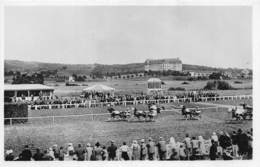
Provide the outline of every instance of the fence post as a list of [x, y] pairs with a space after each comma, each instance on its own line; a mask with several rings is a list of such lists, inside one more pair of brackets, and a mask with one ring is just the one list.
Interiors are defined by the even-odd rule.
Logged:
[[12, 126], [12, 118], [10, 118], [10, 126]]

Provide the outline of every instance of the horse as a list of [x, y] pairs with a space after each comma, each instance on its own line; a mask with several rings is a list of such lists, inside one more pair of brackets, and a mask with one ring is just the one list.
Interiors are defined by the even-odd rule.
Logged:
[[137, 108], [132, 108], [133, 112], [133, 116], [137, 118], [139, 121], [141, 118], [146, 119], [148, 115], [148, 113], [150, 111], [137, 110]]
[[230, 111], [232, 115], [231, 116], [233, 120], [235, 117], [235, 120], [246, 120], [248, 116], [250, 120], [251, 118], [252, 120], [253, 115], [252, 112], [252, 108], [245, 106], [247, 105], [242, 105], [242, 109], [239, 105], [239, 107], [235, 107], [228, 110], [229, 113]]
[[162, 105], [162, 107], [158, 107], [154, 105], [150, 106], [149, 105], [149, 110], [137, 110], [137, 108], [132, 108], [133, 114], [133, 116], [137, 118], [139, 121], [142, 118], [146, 120], [148, 119], [149, 121], [153, 121], [155, 116], [157, 116], [157, 114], [161, 113], [162, 110], [166, 110], [165, 109]]
[[184, 105], [181, 110], [182, 115], [183, 115], [186, 120], [188, 119], [192, 120], [191, 119], [198, 117], [196, 118], [201, 118], [201, 112], [198, 108], [194, 109], [190, 109], [185, 107]]
[[107, 109], [108, 111], [111, 115], [111, 119], [113, 119], [113, 120], [117, 118], [118, 119], [122, 119], [123, 118], [122, 115], [123, 115], [121, 111], [118, 111], [113, 108], [114, 107], [110, 107]]

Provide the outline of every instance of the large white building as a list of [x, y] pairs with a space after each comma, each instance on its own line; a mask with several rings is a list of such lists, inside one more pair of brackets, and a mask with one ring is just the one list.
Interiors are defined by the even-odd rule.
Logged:
[[182, 61], [178, 58], [172, 58], [170, 59], [155, 59], [157, 60], [151, 59], [147, 59], [145, 62], [145, 71], [169, 71], [167, 70], [174, 71], [182, 71]]

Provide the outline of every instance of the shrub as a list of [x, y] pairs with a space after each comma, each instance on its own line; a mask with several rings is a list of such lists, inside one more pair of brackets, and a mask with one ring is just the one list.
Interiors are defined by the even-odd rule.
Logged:
[[179, 87], [174, 88], [176, 87], [171, 87], [167, 90], [170, 91], [185, 91], [185, 88]]
[[211, 81], [207, 82], [206, 87], [205, 85], [204, 89], [209, 90], [230, 90], [234, 89], [229, 83], [225, 81], [221, 81], [217, 80], [218, 81]]
[[[20, 103], [5, 103], [4, 106], [4, 118], [9, 118], [22, 117], [28, 117], [28, 105], [23, 103], [22, 104]], [[12, 120], [12, 124], [21, 123], [25, 123], [29, 120], [27, 118], [25, 119], [16, 119]], [[10, 124], [10, 120], [8, 119], [4, 121], [4, 124]]]

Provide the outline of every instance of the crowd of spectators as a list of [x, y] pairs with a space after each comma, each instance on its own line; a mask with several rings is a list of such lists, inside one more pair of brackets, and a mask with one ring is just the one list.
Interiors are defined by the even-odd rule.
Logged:
[[252, 129], [244, 132], [240, 129], [231, 133], [220, 131], [217, 133], [213, 132], [211, 137], [207, 140], [200, 136], [197, 137], [186, 134], [185, 138], [181, 141], [177, 142], [173, 136], [168, 141], [161, 137], [156, 141], [150, 137], [148, 140], [142, 139], [134, 140], [130, 143], [122, 142], [122, 144], [117, 144], [111, 140], [109, 145], [102, 145], [99, 141], [92, 145], [88, 143], [85, 145], [79, 143], [75, 148], [72, 142], [65, 145], [59, 147], [55, 144], [49, 148], [42, 150], [40, 148], [25, 146], [21, 153], [15, 158], [12, 148], [6, 150], [5, 160], [8, 161], [51, 161], [55, 160], [58, 161], [65, 161], [69, 160], [86, 161], [123, 160], [207, 160], [205, 159], [214, 160], [222, 160], [245, 159], [252, 159]]
[[191, 91], [187, 92], [181, 93], [174, 95], [158, 95], [160, 94], [152, 95], [141, 94], [139, 95], [131, 95], [127, 94], [123, 95], [113, 95], [109, 93], [87, 93], [86, 96], [82, 97], [58, 97], [56, 96], [51, 99], [36, 99], [38, 100], [27, 102], [33, 105], [40, 105], [61, 104], [78, 104], [87, 103], [90, 101], [95, 101], [95, 103], [108, 103], [113, 102], [117, 104], [123, 104], [123, 102], [128, 101], [132, 102], [136, 101], [151, 100], [172, 100], [182, 98], [189, 98], [193, 100], [191, 101], [199, 101], [199, 98], [204, 97], [216, 97], [220, 96], [218, 94], [214, 92], [204, 91]]

